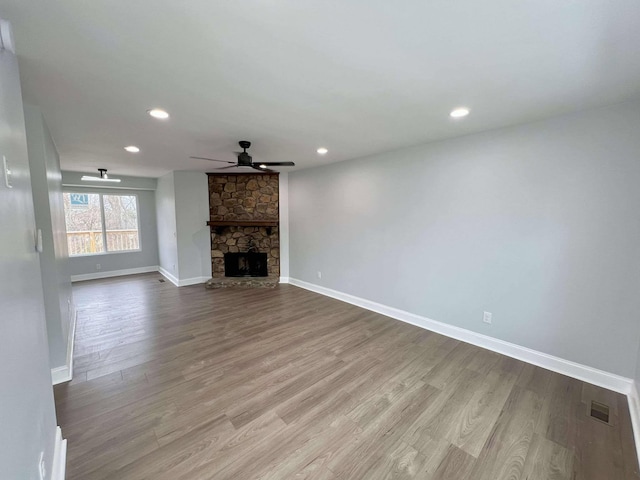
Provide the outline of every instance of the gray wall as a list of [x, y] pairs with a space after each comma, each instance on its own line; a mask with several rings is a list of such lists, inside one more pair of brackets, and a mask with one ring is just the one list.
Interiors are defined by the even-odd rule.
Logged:
[[[640, 280], [640, 102], [625, 104], [454, 139], [289, 174], [290, 246], [291, 276], [603, 370], [633, 378], [639, 342]], [[493, 325], [482, 324], [483, 311], [493, 312]]]
[[59, 156], [50, 134], [39, 110], [35, 107], [25, 105], [25, 116], [29, 158], [36, 224], [42, 231], [43, 243], [43, 251], [40, 257], [44, 302], [49, 348], [50, 363], [51, 369], [67, 365], [67, 355], [72, 305], [72, 294], [68, 258]]
[[174, 184], [174, 174], [171, 172], [157, 180], [156, 199], [157, 227], [157, 234], [159, 253], [159, 266], [171, 275], [177, 280], [178, 272], [178, 260], [176, 216], [176, 204]]
[[281, 172], [279, 176], [279, 223], [280, 245], [280, 277], [289, 278], [289, 207], [288, 172]]
[[[78, 173], [64, 171], [63, 176], [63, 188], [65, 192], [87, 192], [123, 195], [138, 195], [138, 200], [140, 231], [140, 252], [111, 253], [74, 257], [69, 258], [71, 275], [80, 275], [93, 274], [99, 272], [111, 272], [117, 270], [124, 270], [132, 268], [153, 267], [158, 266], [158, 247], [155, 192], [145, 188], [156, 188], [156, 182], [154, 178], [131, 177], [122, 177], [114, 175], [123, 180], [124, 187], [114, 188], [110, 186], [106, 188], [72, 186], [77, 184], [74, 180], [76, 176], [83, 175]], [[142, 190], [135, 188], [138, 186], [146, 189]], [[95, 267], [100, 264], [100, 271]]]
[[178, 270], [178, 277], [180, 281], [185, 281], [211, 278], [211, 247], [210, 228], [205, 224], [209, 219], [209, 203], [208, 178], [206, 174], [201, 172], [175, 171], [174, 176], [176, 219]]
[[13, 175], [13, 189], [6, 188], [3, 169], [0, 168], [0, 288], [0, 304], [2, 308], [0, 319], [0, 452], [1, 477], [9, 479], [38, 479], [38, 464], [40, 453], [44, 451], [47, 470], [51, 472], [56, 424], [44, 311], [39, 257], [34, 248], [35, 223], [22, 102], [17, 59], [12, 53], [0, 49], [0, 156], [5, 155], [9, 161]]

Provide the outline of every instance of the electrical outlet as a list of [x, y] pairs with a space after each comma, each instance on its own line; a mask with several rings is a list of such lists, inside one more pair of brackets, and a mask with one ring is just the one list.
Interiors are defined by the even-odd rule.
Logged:
[[319, 271], [317, 273], [317, 278], [320, 279], [322, 278], [322, 273], [323, 272]]
[[39, 463], [39, 470], [40, 480], [46, 480], [46, 469], [44, 457], [44, 452], [43, 450], [40, 454]]
[[492, 324], [492, 313], [490, 312], [485, 312], [487, 311], [483, 312], [483, 322], [488, 324]]
[[101, 264], [96, 264], [96, 270], [101, 270]]

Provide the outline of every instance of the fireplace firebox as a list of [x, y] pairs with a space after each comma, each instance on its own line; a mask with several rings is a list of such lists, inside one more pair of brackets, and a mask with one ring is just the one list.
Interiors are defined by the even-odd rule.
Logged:
[[267, 254], [252, 251], [243, 253], [224, 253], [225, 277], [264, 277], [268, 276], [267, 259]]

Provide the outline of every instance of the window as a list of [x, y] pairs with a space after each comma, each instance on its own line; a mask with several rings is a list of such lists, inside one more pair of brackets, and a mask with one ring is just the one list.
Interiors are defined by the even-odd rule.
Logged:
[[65, 192], [63, 195], [69, 256], [88, 255], [114, 252], [135, 251], [140, 250], [139, 240], [137, 195], [116, 195], [96, 193], [77, 193]]

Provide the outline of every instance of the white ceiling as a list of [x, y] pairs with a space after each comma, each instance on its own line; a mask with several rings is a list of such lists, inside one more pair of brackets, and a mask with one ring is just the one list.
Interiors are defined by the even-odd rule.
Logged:
[[[640, 96], [640, 3], [636, 0], [411, 0], [394, 2], [377, 0], [304, 1], [296, 0], [189, 1], [161, 0], [0, 0], [0, 16], [13, 22], [26, 101], [41, 107], [60, 152], [63, 168], [82, 172], [105, 166], [112, 174], [158, 176], [172, 170], [211, 170], [215, 163], [188, 159], [191, 155], [233, 160], [239, 139], [252, 140], [254, 161], [294, 161], [303, 168], [551, 116]], [[161, 122], [146, 115], [146, 110], [159, 105], [172, 113], [169, 121]], [[447, 116], [452, 107], [467, 105], [473, 112], [465, 120], [454, 121]], [[137, 144], [143, 151], [135, 156], [124, 151], [123, 146]], [[321, 158], [314, 151], [323, 145], [331, 151]]]

